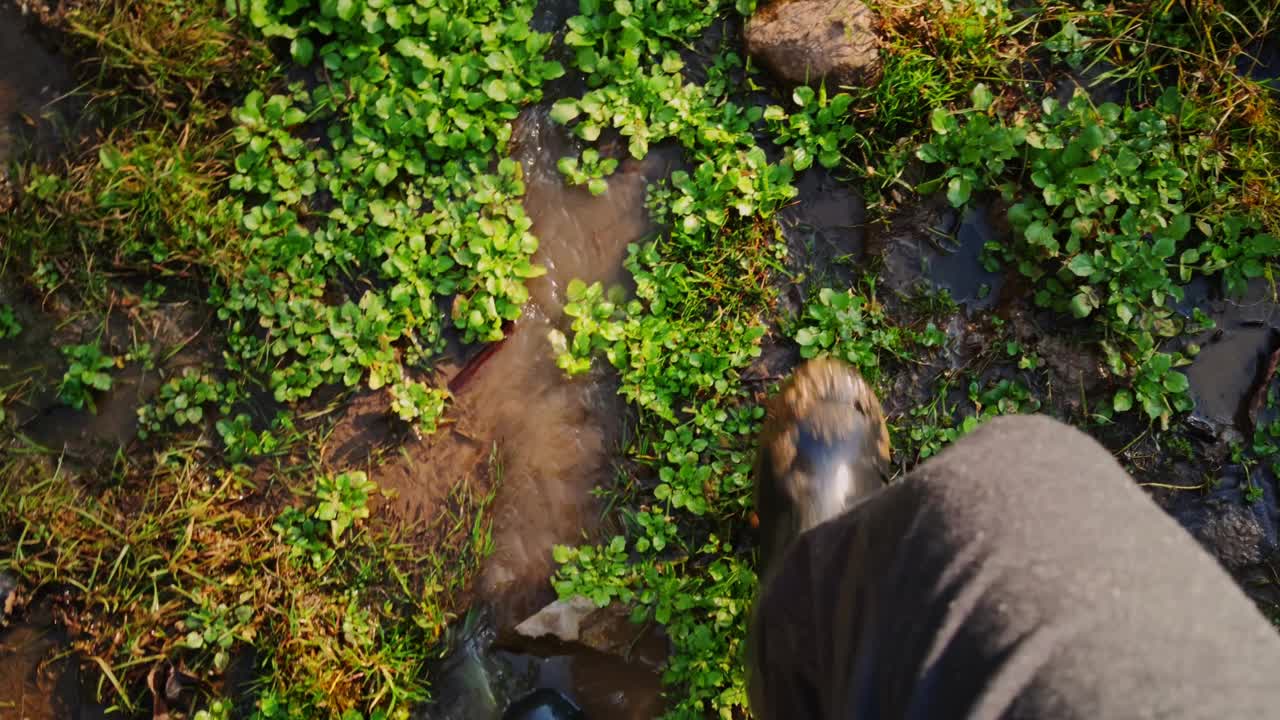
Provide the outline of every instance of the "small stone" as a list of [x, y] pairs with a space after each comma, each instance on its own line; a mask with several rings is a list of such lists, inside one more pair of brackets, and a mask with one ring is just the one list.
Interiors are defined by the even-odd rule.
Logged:
[[547, 636], [552, 636], [564, 642], [578, 642], [583, 620], [598, 610], [594, 602], [583, 596], [576, 596], [568, 600], [556, 600], [515, 627], [516, 633], [527, 638], [536, 639]]
[[746, 24], [744, 33], [747, 51], [779, 80], [792, 85], [807, 84], [816, 86], [824, 82], [830, 92], [841, 86], [867, 86], [879, 81], [881, 70], [878, 39], [874, 31], [878, 17], [860, 0], [776, 0], [757, 11]]
[[515, 627], [515, 634], [533, 640], [552, 637], [571, 646], [588, 649], [652, 667], [658, 667], [665, 662], [669, 648], [666, 638], [656, 627], [637, 624], [630, 621], [631, 611], [627, 606], [616, 602], [600, 609], [590, 598], [576, 596], [568, 600], [556, 600]]

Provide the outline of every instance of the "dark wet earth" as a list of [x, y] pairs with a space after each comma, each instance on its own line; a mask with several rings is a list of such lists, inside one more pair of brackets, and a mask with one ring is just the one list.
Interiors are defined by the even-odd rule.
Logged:
[[[425, 718], [497, 718], [508, 704], [541, 687], [555, 688], [579, 705], [589, 718], [649, 718], [661, 713], [660, 670], [666, 643], [659, 633], [639, 632], [619, 616], [604, 622], [594, 643], [533, 640], [510, 630], [553, 598], [547, 584], [552, 544], [574, 541], [601, 523], [591, 489], [608, 481], [626, 413], [604, 371], [569, 381], [552, 363], [547, 331], [564, 327], [564, 287], [573, 278], [625, 284], [621, 262], [626, 245], [653, 232], [643, 205], [644, 187], [677, 167], [680, 157], [657, 148], [644, 162], [626, 162], [603, 197], [564, 187], [554, 164], [571, 142], [534, 107], [519, 122], [516, 147], [527, 174], [526, 208], [542, 245], [537, 259], [550, 273], [531, 283], [531, 304], [501, 345], [483, 357], [464, 353], [442, 366], [443, 379], [455, 389], [458, 423], [432, 437], [407, 440], [375, 474], [375, 481], [399, 495], [385, 510], [408, 520], [430, 515], [458, 477], [485, 479], [495, 446], [504, 473], [495, 501], [495, 552], [482, 571], [479, 591], [484, 619], [459, 630], [453, 654], [437, 668], [439, 701], [418, 714]], [[1051, 386], [1105, 388], [1106, 377], [1085, 377], [1101, 363], [1070, 342], [1071, 329], [1032, 308], [1018, 279], [986, 267], [981, 248], [1009, 234], [998, 200], [982, 198], [960, 213], [933, 197], [896, 213], [887, 227], [868, 225], [862, 197], [823, 171], [811, 170], [798, 177], [799, 201], [779, 216], [797, 279], [783, 294], [793, 308], [813, 286], [848, 284], [864, 265], [878, 268], [886, 293], [903, 298], [945, 290], [959, 307], [954, 318], [941, 323], [951, 342], [932, 366], [911, 369], [909, 383], [923, 396], [940, 377], [974, 359], [988, 339], [985, 317], [1004, 317], [1045, 357]], [[1272, 288], [1256, 282], [1244, 299], [1226, 299], [1220, 289], [1203, 282], [1189, 287], [1180, 313], [1199, 308], [1215, 321], [1215, 328], [1177, 342], [1200, 344], [1200, 353], [1186, 371], [1198, 406], [1182, 431], [1199, 453], [1189, 460], [1170, 459], [1148, 434], [1119, 454], [1141, 481], [1180, 489], [1152, 488], [1153, 495], [1259, 599], [1270, 600], [1269, 589], [1252, 581], [1270, 572], [1267, 562], [1280, 548], [1276, 479], [1268, 468], [1232, 465], [1227, 445], [1248, 440], [1256, 424], [1271, 417], [1258, 400], [1270, 387], [1280, 344], [1280, 311]], [[64, 363], [54, 348], [90, 330], [56, 323], [57, 310], [0, 283], [0, 300], [15, 307], [26, 330], [17, 341], [0, 341], [0, 387], [27, 384], [38, 389], [11, 411], [29, 436], [89, 468], [135, 439], [135, 409], [156, 390], [158, 374], [126, 369], [93, 414], [71, 412], [51, 392]], [[102, 716], [93, 688], [82, 684], [81, 659], [67, 656], [67, 634], [58, 621], [57, 598], [41, 597], [16, 608], [0, 635], [0, 718], [92, 718]], [[0, 1], [0, 164], [23, 148], [49, 148], [65, 138], [69, 112], [60, 101], [75, 87], [70, 64], [38, 40], [12, 5]], [[330, 459], [349, 462], [386, 437], [381, 400], [373, 397], [353, 402], [336, 432]], [[173, 302], [162, 314], [169, 319], [150, 333], [157, 346], [191, 345], [168, 360], [168, 369], [198, 362], [207, 316], [188, 303]], [[1068, 418], [1080, 413], [1068, 398], [1054, 396], [1044, 410]], [[797, 358], [788, 354], [760, 375], [784, 376]], [[1273, 48], [1264, 48], [1257, 66], [1280, 69]], [[1122, 427], [1118, 451], [1142, 428]], [[885, 399], [890, 408], [911, 403], [915, 394]], [[1250, 485], [1262, 488], [1262, 497], [1248, 504], [1245, 493]], [[548, 10], [537, 21], [554, 25], [561, 17]]]
[[43, 42], [33, 30], [38, 29], [33, 20], [22, 14], [13, 3], [4, 0], [0, 5], [0, 165], [7, 164], [18, 150], [33, 148], [45, 154], [55, 150], [68, 136], [68, 130], [74, 122], [76, 103], [73, 93], [75, 87], [70, 63]]

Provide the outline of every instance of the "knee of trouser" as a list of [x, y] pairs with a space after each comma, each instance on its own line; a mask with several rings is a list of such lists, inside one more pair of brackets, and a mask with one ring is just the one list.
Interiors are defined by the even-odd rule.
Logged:
[[995, 418], [985, 423], [924, 465], [917, 474], [924, 476], [928, 483], [962, 483], [969, 488], [990, 486], [992, 494], [1035, 492], [1047, 485], [1052, 485], [1062, 492], [1072, 485], [1109, 484], [1130, 479], [1107, 450], [1085, 433], [1052, 418], [1041, 415], [1019, 415]]
[[982, 446], [984, 452], [997, 453], [1002, 456], [1019, 456], [1041, 454], [1080, 456], [1084, 461], [1102, 457], [1111, 458], [1110, 453], [1087, 434], [1073, 427], [1046, 415], [1011, 415], [994, 418], [984, 423], [956, 445]]

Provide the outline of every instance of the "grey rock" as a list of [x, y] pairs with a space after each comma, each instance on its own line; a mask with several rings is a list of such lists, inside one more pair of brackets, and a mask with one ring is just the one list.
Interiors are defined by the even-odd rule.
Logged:
[[[1206, 497], [1180, 492], [1171, 513], [1198, 541], [1228, 569], [1237, 570], [1265, 562], [1280, 551], [1280, 530], [1277, 526], [1277, 497], [1274, 477], [1263, 469], [1253, 468], [1252, 480], [1246, 479], [1244, 468], [1232, 467], [1224, 470], [1213, 488]], [[1191, 485], [1200, 474], [1188, 468], [1179, 469], [1175, 465], [1171, 482], [1178, 485]], [[1262, 496], [1251, 503], [1246, 500], [1250, 484], [1262, 490]]]
[[1262, 548], [1267, 538], [1267, 532], [1253, 512], [1244, 506], [1229, 507], [1219, 514], [1208, 517], [1194, 534], [1227, 568], [1242, 568], [1261, 562], [1263, 558]]
[[779, 80], [792, 85], [825, 83], [830, 91], [840, 86], [865, 86], [878, 82], [881, 72], [879, 41], [875, 33], [876, 15], [859, 0], [776, 0], [761, 8], [746, 24], [744, 32], [747, 51]]

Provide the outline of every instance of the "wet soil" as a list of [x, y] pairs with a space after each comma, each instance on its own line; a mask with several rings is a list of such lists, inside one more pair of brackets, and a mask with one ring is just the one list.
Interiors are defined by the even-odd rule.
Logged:
[[[163, 377], [177, 373], [185, 366], [197, 366], [212, 354], [205, 342], [210, 315], [204, 304], [188, 300], [158, 302], [148, 311], [123, 307], [103, 315], [82, 313], [67, 299], [57, 295], [42, 298], [21, 287], [0, 281], [0, 301], [10, 307], [24, 330], [15, 338], [0, 341], [0, 387], [6, 391], [8, 412], [12, 413], [17, 430], [36, 445], [62, 453], [72, 469], [95, 469], [133, 441], [138, 431], [137, 410], [158, 390]], [[113, 386], [107, 391], [95, 394], [93, 410], [76, 410], [59, 400], [57, 389], [68, 363], [58, 348], [68, 344], [98, 342], [106, 354], [119, 358], [119, 366], [110, 371]], [[154, 357], [161, 359], [155, 367], [124, 357], [143, 344], [151, 345]]]
[[75, 85], [69, 60], [44, 44], [35, 18], [24, 14], [14, 2], [0, 0], [0, 89], [0, 166], [6, 166], [20, 149], [33, 148], [46, 156], [57, 148], [68, 134], [82, 103], [72, 95]]
[[39, 720], [45, 718], [57, 718], [71, 720], [93, 720], [106, 717], [105, 709], [93, 702], [90, 688], [82, 686], [82, 679], [76, 659], [61, 655], [68, 642], [67, 634], [56, 620], [55, 602], [45, 597], [27, 611], [23, 622], [9, 629], [0, 629], [0, 717], [18, 720]]

